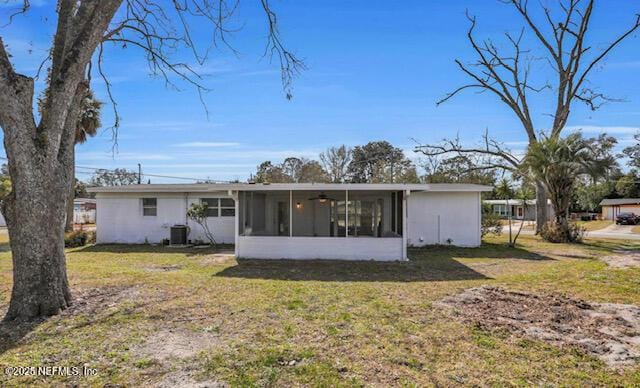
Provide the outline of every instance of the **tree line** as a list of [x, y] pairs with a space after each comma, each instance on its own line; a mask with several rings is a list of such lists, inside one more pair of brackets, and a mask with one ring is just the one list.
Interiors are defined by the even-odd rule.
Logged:
[[258, 183], [408, 183], [416, 183], [420, 182], [415, 164], [408, 158], [400, 148], [394, 146], [387, 141], [373, 141], [361, 146], [350, 147], [343, 145], [330, 148], [320, 154], [318, 160], [299, 158], [294, 156], [285, 158], [281, 163], [263, 162], [258, 166], [255, 175], [250, 176], [250, 181]]

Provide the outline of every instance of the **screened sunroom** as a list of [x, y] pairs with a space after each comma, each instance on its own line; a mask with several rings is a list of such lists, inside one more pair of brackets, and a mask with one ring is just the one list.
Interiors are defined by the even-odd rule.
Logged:
[[406, 255], [403, 245], [403, 192], [396, 190], [253, 190], [238, 192], [237, 204], [238, 208], [238, 257], [271, 258], [275, 255], [279, 258], [339, 258], [389, 260], [403, 259]]

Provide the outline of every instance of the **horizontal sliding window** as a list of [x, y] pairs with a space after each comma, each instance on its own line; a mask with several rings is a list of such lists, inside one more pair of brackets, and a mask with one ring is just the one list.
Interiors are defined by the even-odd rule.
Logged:
[[231, 217], [235, 216], [235, 201], [231, 198], [202, 198], [201, 201], [202, 203], [207, 205], [207, 217]]

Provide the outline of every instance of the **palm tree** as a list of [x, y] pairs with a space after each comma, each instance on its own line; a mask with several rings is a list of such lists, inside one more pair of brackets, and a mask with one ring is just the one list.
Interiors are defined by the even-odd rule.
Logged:
[[[96, 135], [98, 130], [101, 126], [101, 110], [103, 103], [95, 98], [93, 92], [87, 88], [87, 93], [85, 97], [82, 101], [81, 115], [76, 125], [75, 138], [75, 144], [81, 144], [87, 141], [88, 138]], [[70, 194], [67, 209], [66, 230], [69, 231], [73, 230], [73, 216], [74, 206], [73, 201], [75, 197], [75, 178], [73, 178], [70, 190]], [[75, 160], [73, 160], [73, 176], [75, 177]], [[75, 158], [75, 153], [72, 154]]]
[[509, 246], [513, 246], [514, 244], [512, 240], [512, 214], [510, 206], [509, 201], [513, 194], [513, 190], [510, 183], [507, 179], [503, 178], [499, 184], [496, 188], [496, 194], [498, 198], [506, 200], [506, 204], [508, 220], [509, 224]]
[[540, 141], [529, 146], [522, 166], [525, 173], [543, 183], [549, 195], [555, 214], [555, 224], [559, 229], [565, 241], [570, 241], [568, 218], [574, 184], [579, 176], [588, 172], [597, 161], [587, 142], [578, 132], [563, 138], [545, 138]]

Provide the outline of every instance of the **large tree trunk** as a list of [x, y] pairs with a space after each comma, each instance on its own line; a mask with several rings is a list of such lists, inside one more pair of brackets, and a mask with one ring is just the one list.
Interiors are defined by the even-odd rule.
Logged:
[[13, 194], [5, 206], [13, 263], [13, 285], [12, 296], [6, 319], [28, 319], [36, 317], [53, 315], [68, 307], [72, 301], [67, 278], [64, 247], [64, 221], [68, 190], [59, 183], [55, 175], [38, 174], [40, 178], [38, 183], [30, 185], [27, 195], [18, 199]]
[[539, 234], [543, 226], [548, 220], [547, 204], [548, 198], [546, 190], [544, 186], [541, 182], [536, 182], [536, 234]]
[[[3, 211], [7, 221], [13, 264], [13, 290], [8, 312], [5, 318], [9, 320], [13, 319], [26, 320], [36, 317], [53, 315], [70, 306], [71, 298], [66, 272], [64, 245], [64, 234], [66, 207], [68, 198], [71, 173], [68, 152], [72, 147], [64, 147], [68, 150], [54, 157], [44, 155], [36, 141], [29, 145], [27, 141], [17, 144], [11, 135], [4, 139], [9, 161], [8, 165], [12, 183], [12, 190], [3, 203]], [[37, 133], [33, 120], [27, 120], [17, 123], [21, 128], [8, 128], [8, 133]]]
[[89, 84], [85, 81], [88, 64], [122, 0], [82, 1], [63, 0], [58, 2], [57, 9], [58, 22], [51, 54], [50, 77], [41, 114], [40, 122], [36, 125], [33, 112], [34, 92], [34, 79], [15, 72], [0, 36], [0, 125], [4, 133], [4, 141], [12, 187], [12, 191], [2, 204], [7, 219], [13, 263], [13, 289], [6, 319], [28, 319], [56, 314], [70, 305], [71, 299], [66, 272], [64, 248], [64, 231], [69, 190], [73, 179], [73, 160], [75, 133], [82, 99]]

